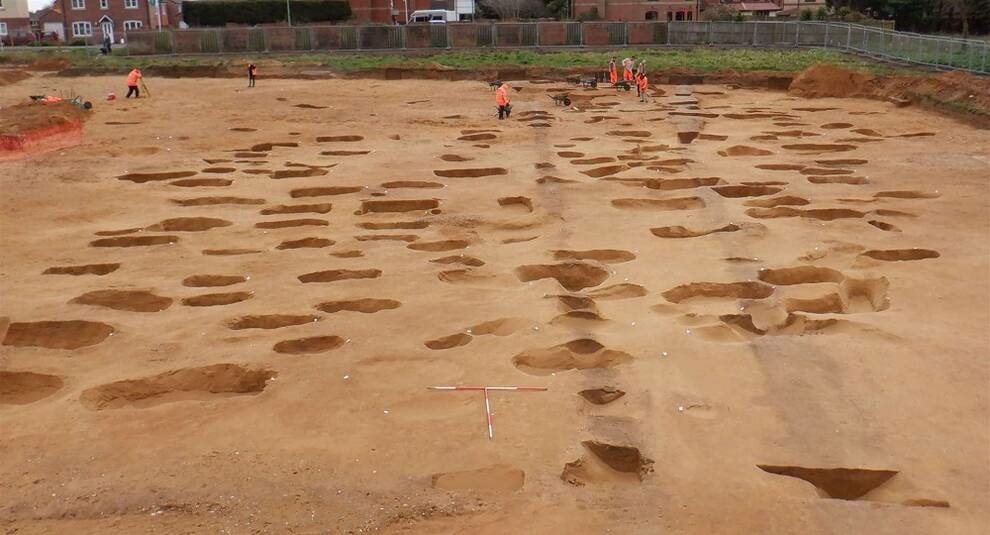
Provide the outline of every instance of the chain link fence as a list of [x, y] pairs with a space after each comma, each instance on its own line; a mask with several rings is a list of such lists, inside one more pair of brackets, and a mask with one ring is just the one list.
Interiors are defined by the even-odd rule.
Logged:
[[402, 26], [392, 25], [225, 28], [127, 32], [127, 51], [131, 55], [255, 53], [301, 51], [373, 51], [392, 50], [599, 47], [728, 46], [751, 47], [822, 47], [858, 53], [881, 59], [984, 74], [990, 73], [990, 42], [901, 32], [849, 23], [752, 21], [748, 22], [560, 22], [416, 24]]

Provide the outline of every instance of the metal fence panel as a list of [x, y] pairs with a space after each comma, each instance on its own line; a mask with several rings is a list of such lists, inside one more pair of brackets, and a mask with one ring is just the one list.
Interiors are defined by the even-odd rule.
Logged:
[[404, 38], [404, 46], [408, 48], [415, 49], [427, 48], [431, 47], [432, 41], [432, 26], [440, 26], [442, 25], [422, 24], [412, 24], [405, 27]]
[[589, 46], [602, 46], [609, 45], [610, 35], [609, 27], [612, 26], [608, 23], [598, 22], [587, 22], [582, 24], [583, 38], [583, 44]]
[[795, 46], [796, 42], [797, 28], [796, 24], [790, 23], [764, 22], [753, 22], [753, 46]]
[[708, 34], [705, 38], [705, 42], [717, 43], [727, 45], [751, 45], [753, 40], [753, 32], [750, 24], [738, 22], [707, 22], [709, 23], [694, 23], [699, 25], [704, 24], [708, 25]]
[[357, 29], [358, 41], [360, 45], [360, 49], [397, 49], [402, 48], [402, 39], [404, 27], [398, 26], [364, 26]]
[[623, 45], [628, 44], [628, 38], [627, 31], [628, 25], [625, 23], [608, 23], [608, 45]]
[[555, 22], [553, 23], [539, 23], [538, 28], [539, 46], [564, 46], [568, 45], [567, 23]]
[[539, 26], [535, 23], [496, 23], [495, 28], [496, 42], [495, 46], [502, 47], [529, 47], [538, 46], [539, 42]]
[[826, 46], [826, 39], [828, 34], [827, 29], [827, 24], [818, 22], [798, 22], [796, 32], [797, 33], [796, 40], [798, 46], [809, 46], [822, 47]]
[[566, 23], [566, 44], [569, 46], [577, 46], [582, 44], [582, 24], [580, 23], [570, 22], [572, 23]]
[[669, 23], [669, 43], [673, 45], [704, 45], [709, 43], [709, 23], [705, 22], [675, 22]]
[[[486, 46], [490, 46], [491, 25], [467, 24], [454, 24], [449, 27], [448, 32], [448, 45], [455, 48], [470, 48]], [[484, 32], [489, 41], [483, 41], [481, 35]]]
[[150, 55], [163, 53], [158, 50], [156, 44], [158, 35], [170, 36], [166, 33], [159, 34], [158, 32], [136, 31], [130, 32], [126, 32], [125, 37], [128, 48], [128, 54], [133, 55]]
[[626, 24], [627, 35], [626, 40], [627, 44], [632, 45], [653, 45], [666, 44], [667, 38], [667, 24], [663, 22], [631, 22]]
[[218, 33], [222, 39], [223, 52], [262, 52], [267, 50], [267, 42], [265, 30], [260, 28], [232, 28]]

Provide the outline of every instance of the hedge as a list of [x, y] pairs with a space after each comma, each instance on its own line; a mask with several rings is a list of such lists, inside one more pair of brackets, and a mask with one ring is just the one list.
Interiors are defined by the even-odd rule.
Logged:
[[[251, 0], [249, 1], [207, 1], [185, 2], [183, 6], [183, 17], [185, 22], [191, 26], [224, 26], [228, 24], [240, 24], [253, 25], [286, 21], [286, 2], [282, 0]], [[349, 19], [352, 13], [349, 2], [337, 0], [291, 0], [292, 24], [316, 22], [334, 22]]]

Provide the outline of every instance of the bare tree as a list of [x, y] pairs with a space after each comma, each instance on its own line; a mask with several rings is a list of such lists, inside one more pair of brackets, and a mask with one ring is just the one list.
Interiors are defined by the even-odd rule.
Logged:
[[969, 38], [969, 22], [971, 14], [971, 5], [969, 0], [949, 0], [947, 3], [950, 10], [956, 12], [961, 19], [962, 27], [962, 38]]

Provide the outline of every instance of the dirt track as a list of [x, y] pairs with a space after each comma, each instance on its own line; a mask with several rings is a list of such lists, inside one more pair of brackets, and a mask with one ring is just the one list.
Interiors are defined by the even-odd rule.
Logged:
[[[990, 280], [990, 135], [947, 118], [878, 101], [798, 98], [721, 86], [663, 87], [666, 95], [642, 105], [629, 93], [573, 91], [579, 111], [555, 106], [544, 94], [562, 84], [517, 83], [511, 120], [494, 120], [491, 91], [474, 82], [263, 80], [251, 91], [232, 79], [148, 80], [154, 98], [105, 103], [94, 96], [120, 89], [120, 78], [82, 77], [63, 81], [96, 103], [83, 145], [0, 167], [0, 293], [5, 327], [0, 376], [0, 526], [22, 533], [596, 533], [979, 533], [990, 522], [988, 368]], [[548, 392], [492, 393], [496, 440], [487, 440], [481, 393], [428, 391], [429, 384], [546, 385]], [[10, 105], [62, 79], [35, 78], [0, 88], [0, 104]]]

